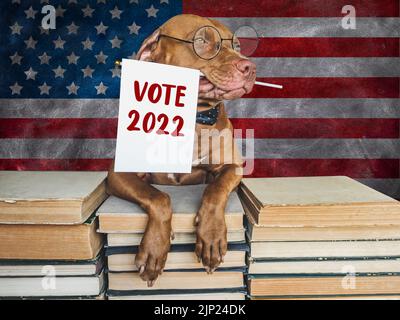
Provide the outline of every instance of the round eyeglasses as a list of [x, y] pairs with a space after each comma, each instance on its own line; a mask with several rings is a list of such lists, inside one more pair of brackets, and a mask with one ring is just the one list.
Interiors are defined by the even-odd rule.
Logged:
[[[248, 30], [244, 33], [242, 27], [238, 29], [239, 33], [236, 32], [232, 38], [222, 38], [218, 30], [212, 26], [204, 26], [197, 30], [192, 40], [181, 39], [165, 34], [161, 34], [158, 36], [192, 44], [193, 50], [201, 59], [210, 60], [216, 57], [221, 50], [223, 41], [230, 41], [232, 49], [246, 56], [250, 56], [255, 50], [258, 44], [258, 38], [255, 30], [250, 27], [255, 33], [240, 40], [238, 36], [246, 34], [249, 35]], [[241, 45], [244, 40], [243, 45]]]

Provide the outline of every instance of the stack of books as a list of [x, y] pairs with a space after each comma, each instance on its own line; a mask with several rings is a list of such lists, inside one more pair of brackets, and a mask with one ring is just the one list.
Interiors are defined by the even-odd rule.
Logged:
[[250, 244], [248, 286], [251, 299], [398, 299], [400, 295], [400, 202], [347, 177], [333, 177], [267, 178], [243, 179], [239, 192], [247, 217], [247, 235]]
[[111, 196], [103, 204], [98, 211], [100, 232], [107, 234], [106, 254], [108, 262], [108, 278], [109, 286], [107, 294], [109, 299], [245, 299], [245, 292], [243, 274], [245, 270], [245, 259], [247, 247], [245, 240], [243, 224], [243, 209], [237, 194], [233, 192], [230, 197], [226, 209], [226, 221], [228, 232], [228, 250], [223, 263], [213, 274], [207, 274], [194, 253], [196, 239], [194, 222], [196, 213], [200, 207], [205, 185], [190, 185], [186, 186], [155, 186], [170, 196], [173, 210], [172, 226], [175, 236], [172, 243], [163, 274], [157, 279], [153, 287], [147, 287], [147, 283], [141, 279], [135, 264], [135, 257], [147, 223], [147, 215], [139, 205]]
[[103, 244], [102, 236], [96, 232], [97, 222], [95, 211], [100, 204], [106, 199], [105, 184], [106, 173], [97, 172], [22, 172], [2, 171], [0, 177], [0, 298], [61, 298], [65, 299], [80, 298], [99, 298], [103, 297], [104, 282], [103, 269], [104, 263], [101, 251]]

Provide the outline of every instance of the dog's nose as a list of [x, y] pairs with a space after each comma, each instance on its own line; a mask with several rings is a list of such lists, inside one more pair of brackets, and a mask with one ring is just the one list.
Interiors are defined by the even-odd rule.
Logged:
[[241, 59], [236, 62], [236, 67], [244, 76], [248, 76], [252, 73], [255, 72], [256, 67], [254, 63], [249, 60], [245, 59]]

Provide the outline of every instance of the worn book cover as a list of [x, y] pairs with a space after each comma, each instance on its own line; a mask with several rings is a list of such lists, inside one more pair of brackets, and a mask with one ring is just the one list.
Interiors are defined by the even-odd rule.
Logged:
[[78, 224], [83, 223], [106, 198], [105, 184], [106, 172], [74, 172], [52, 171], [0, 171], [0, 223], [5, 224]]
[[[143, 233], [145, 229], [147, 221], [147, 215], [143, 209], [137, 204], [112, 196], [110, 196], [100, 207], [97, 213], [99, 217], [99, 228], [100, 232], [109, 233]], [[206, 185], [168, 186], [162, 186], [157, 186], [160, 190], [168, 194], [171, 198], [173, 214], [172, 225], [174, 232], [195, 232], [194, 219], [201, 205], [202, 196]], [[236, 192], [232, 192], [229, 198], [225, 209], [226, 221], [228, 230], [243, 230], [243, 216], [244, 212], [240, 201]]]

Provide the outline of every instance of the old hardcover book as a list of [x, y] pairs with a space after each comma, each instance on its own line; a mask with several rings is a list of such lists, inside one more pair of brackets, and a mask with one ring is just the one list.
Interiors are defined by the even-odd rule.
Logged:
[[260, 259], [255, 259], [249, 258], [249, 274], [282, 275], [340, 275], [344, 276], [350, 271], [349, 266], [358, 273], [367, 274], [386, 274], [399, 272], [400, 268], [400, 258], [362, 259], [340, 259], [336, 260], [332, 259], [314, 260], [283, 260], [275, 261]]
[[[99, 222], [99, 231], [105, 233], [143, 233], [147, 223], [148, 216], [139, 205], [113, 196], [111, 196], [102, 204], [98, 210]], [[195, 216], [200, 207], [203, 193], [206, 185], [186, 185], [184, 186], [155, 186], [160, 190], [167, 193], [171, 198], [173, 214], [172, 225], [174, 232], [195, 232], [194, 222]], [[232, 192], [228, 201], [225, 212], [225, 217], [228, 231], [243, 230], [243, 216], [244, 212], [241, 204], [236, 192]]]
[[350, 178], [342, 176], [332, 176], [330, 177], [306, 177], [284, 178], [244, 178], [239, 191], [242, 200], [246, 205], [256, 224], [269, 227], [318, 227], [333, 226], [400, 225], [400, 202], [389, 197]]
[[258, 296], [254, 297], [250, 297], [251, 300], [400, 300], [400, 295], [353, 295], [343, 296], [337, 295], [339, 296], [310, 296], [306, 297], [302, 296], [298, 297], [280, 297], [276, 298], [272, 297], [264, 297]]
[[20, 297], [15, 296], [13, 297], [0, 297], [0, 300], [106, 300], [106, 296], [104, 291], [103, 291], [99, 294], [82, 296], [84, 295], [76, 296], [32, 296], [28, 297], [24, 296]]
[[104, 200], [107, 196], [105, 190], [105, 172], [68, 172], [46, 171], [39, 172], [19, 171], [0, 171], [0, 223], [7, 224], [79, 224], [85, 221]]
[[[194, 252], [195, 248], [194, 244], [190, 245], [172, 245], [167, 260], [164, 270], [204, 269], [203, 265], [198, 260]], [[108, 270], [115, 272], [136, 271], [138, 270], [135, 265], [135, 258], [138, 251], [138, 247], [110, 247], [106, 249], [106, 254], [108, 261]], [[246, 252], [248, 248], [247, 244], [243, 243], [232, 243], [228, 245], [228, 251], [224, 258], [224, 262], [219, 266], [223, 268], [236, 267], [243, 267], [246, 265], [245, 258]]]
[[51, 267], [51, 271], [54, 271], [57, 276], [87, 276], [99, 274], [104, 266], [104, 256], [100, 253], [96, 258], [88, 260], [77, 260], [73, 261], [63, 260], [0, 260], [0, 277], [31, 277], [37, 276], [42, 277], [46, 276], [49, 271], [49, 266]]
[[248, 282], [250, 295], [255, 296], [272, 296], [276, 297], [283, 296], [301, 296], [340, 295], [400, 295], [400, 277], [397, 273], [396, 275], [379, 275], [375, 276], [359, 275], [356, 277], [339, 275], [341, 276], [276, 276], [252, 275], [248, 277]]
[[0, 259], [62, 260], [83, 260], [92, 259], [96, 257], [103, 245], [103, 235], [96, 232], [98, 226], [96, 216], [93, 214], [85, 223], [78, 225], [18, 225], [8, 224], [0, 225]]
[[256, 224], [246, 205], [242, 202], [243, 207], [246, 213], [244, 221], [245, 221], [246, 231], [248, 239], [253, 242], [270, 241], [327, 241], [350, 240], [379, 240], [400, 239], [400, 225], [385, 225], [363, 226], [341, 226], [319, 227], [269, 227]]
[[[111, 233], [107, 235], [107, 244], [109, 247], [128, 246], [138, 246], [142, 240], [143, 234], [141, 233], [119, 234], [121, 233]], [[196, 242], [196, 233], [174, 233], [174, 239], [170, 242], [173, 244], [191, 244]], [[245, 241], [245, 234], [244, 230], [240, 230], [227, 232], [227, 242], [240, 242]]]
[[237, 291], [239, 292], [205, 293], [196, 293], [174, 294], [160, 294], [142, 295], [144, 294], [136, 295], [108, 295], [108, 300], [245, 300], [246, 294], [243, 292]]
[[109, 290], [111, 290], [111, 295], [115, 291], [129, 291], [133, 293], [146, 292], [150, 292], [151, 291], [159, 293], [161, 292], [166, 293], [179, 293], [179, 291], [198, 290], [208, 290], [223, 289], [236, 291], [243, 288], [243, 269], [235, 271], [217, 271], [210, 275], [203, 271], [181, 271], [177, 272], [173, 271], [166, 271], [158, 278], [153, 287], [148, 287], [146, 282], [142, 280], [137, 272], [120, 272], [116, 273], [112, 272], [108, 273], [109, 279]]
[[390, 257], [400, 257], [400, 240], [375, 240], [373, 241], [310, 241], [300, 242], [294, 241], [272, 242], [251, 242], [250, 246], [251, 258], [257, 258], [280, 259], [295, 259], [318, 258], [337, 258]]
[[104, 273], [90, 276], [62, 276], [47, 277], [47, 279], [43, 277], [6, 277], [0, 278], [0, 296], [5, 297], [61, 297], [98, 296], [103, 291], [104, 285]]

